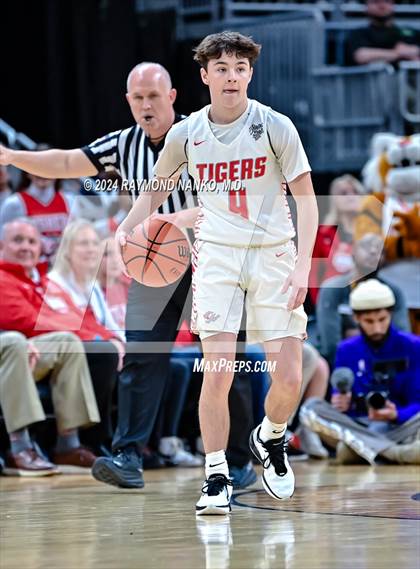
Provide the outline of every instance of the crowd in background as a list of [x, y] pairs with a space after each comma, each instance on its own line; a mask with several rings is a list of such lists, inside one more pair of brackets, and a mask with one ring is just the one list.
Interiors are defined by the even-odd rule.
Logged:
[[[0, 453], [4, 474], [41, 475], [78, 470], [90, 471], [97, 457], [110, 456], [126, 422], [138, 423], [143, 410], [135, 408], [133, 393], [143, 388], [120, 371], [128, 368], [135, 374], [135, 358], [126, 357], [142, 343], [130, 341], [136, 334], [127, 332], [126, 313], [130, 281], [121, 271], [113, 235], [132, 205], [131, 196], [122, 191], [118, 171], [130, 178], [140, 177], [136, 166], [131, 174], [116, 165], [115, 132], [79, 150], [78, 159], [87, 170], [100, 172], [96, 178], [61, 180], [37, 176], [0, 165], [0, 404], [2, 413]], [[321, 220], [316, 239], [305, 307], [308, 317], [308, 336], [303, 349], [303, 382], [299, 406], [289, 425], [289, 454], [324, 459], [331, 457], [341, 463], [381, 460], [404, 463], [420, 462], [420, 205], [420, 135], [405, 137], [379, 132], [372, 140], [371, 157], [358, 178], [346, 172], [331, 181], [327, 198], [319, 197]], [[147, 447], [141, 449], [144, 468], [168, 466], [202, 466], [203, 454], [197, 411], [202, 375], [193, 365], [201, 356], [199, 339], [189, 332], [189, 323], [180, 319], [179, 332], [170, 357], [170, 371], [153, 425], [147, 425]], [[368, 27], [348, 33], [346, 63], [352, 65], [383, 61], [397, 65], [402, 60], [419, 61], [419, 32], [395, 25], [393, 0], [367, 0]], [[260, 368], [242, 377], [239, 398], [248, 399], [235, 416], [231, 405], [232, 431], [244, 422], [240, 415], [247, 408], [253, 416], [245, 426], [257, 425], [264, 415], [263, 403], [270, 384], [270, 374]], [[182, 117], [172, 114], [176, 94], [165, 69], [162, 83], [170, 88], [168, 101], [155, 113], [168, 122], [162, 133]], [[237, 473], [243, 487], [255, 480], [248, 454], [242, 449]], [[254, 363], [265, 359], [261, 347], [248, 345], [243, 358]], [[127, 97], [135, 122], [147, 133], [138, 102]], [[123, 411], [132, 418], [117, 417], [118, 384], [121, 394], [131, 392]], [[155, 160], [164, 139], [150, 145], [145, 137], [142, 141]], [[138, 126], [121, 132], [133, 145]], [[149, 360], [156, 363], [151, 383], [159, 383], [157, 359]], [[141, 162], [149, 176], [148, 159]], [[137, 320], [134, 309], [127, 321]], [[139, 441], [124, 441], [128, 447]]]
[[[86, 191], [83, 179], [68, 183], [20, 173], [16, 186], [11, 184], [7, 167], [0, 166], [0, 269], [1, 295], [0, 325], [1, 357], [0, 402], [8, 438], [4, 436], [2, 454], [6, 463], [5, 473], [24, 473], [26, 464], [12, 459], [23, 452], [38, 452], [40, 473], [89, 468], [97, 456], [109, 455], [115, 422], [118, 374], [127, 348], [124, 331], [129, 282], [117, 260], [113, 232], [130, 207], [130, 198], [118, 189], [118, 178], [113, 177], [113, 190], [104, 192]], [[420, 141], [414, 137], [410, 142], [391, 135], [378, 135], [373, 142], [373, 154], [360, 179], [345, 173], [332, 181], [315, 245], [306, 308], [309, 317], [308, 336], [304, 349], [301, 409], [290, 422], [289, 454], [324, 459], [335, 455], [340, 462], [356, 461], [349, 444], [334, 445], [313, 403], [327, 402], [335, 412], [347, 414], [350, 422], [357, 416], [396, 426], [420, 416], [419, 310], [418, 289], [420, 227], [418, 197], [418, 170], [404, 171], [406, 150], [420, 154]], [[171, 360], [171, 375], [145, 456], [145, 467], [202, 465], [202, 449], [196, 410], [202, 375], [193, 369], [194, 358], [201, 356], [198, 338], [189, 333], [187, 322], [182, 322]], [[349, 360], [346, 347], [355, 338], [366, 338], [378, 352], [387, 340], [399, 343], [398, 331], [412, 333], [413, 349], [406, 354], [407, 366], [391, 373], [390, 384], [401, 383], [392, 401], [393, 386], [388, 389], [385, 405], [399, 406], [406, 411], [374, 417], [369, 407], [354, 413], [357, 393], [328, 382], [335, 368], [354, 369], [356, 378], [361, 375], [360, 362]], [[255, 425], [264, 415], [262, 403], [271, 381], [267, 372], [249, 373]], [[56, 420], [49, 423], [50, 436], [36, 439], [36, 430], [26, 427], [45, 420], [49, 400]], [[361, 282], [372, 287], [365, 290], [371, 301], [355, 308], [350, 299]], [[359, 311], [389, 312], [389, 320], [364, 324]], [[417, 461], [419, 446], [410, 447], [408, 454], [384, 456], [399, 463]], [[250, 345], [245, 358], [255, 361], [264, 359], [262, 350]], [[418, 438], [418, 424], [407, 435]], [[385, 354], [400, 359], [404, 351]], [[368, 452], [357, 457], [370, 461]], [[382, 168], [386, 159], [388, 164], [385, 176]]]

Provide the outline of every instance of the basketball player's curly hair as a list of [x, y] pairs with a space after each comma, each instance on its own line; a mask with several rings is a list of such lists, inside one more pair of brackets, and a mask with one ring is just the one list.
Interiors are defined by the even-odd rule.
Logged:
[[206, 71], [209, 60], [220, 58], [223, 51], [229, 55], [235, 54], [237, 58], [248, 58], [251, 67], [253, 67], [261, 51], [261, 45], [257, 44], [251, 37], [245, 36], [239, 33], [230, 31], [225, 31], [218, 33], [206, 36], [194, 50], [194, 60], [198, 62]]

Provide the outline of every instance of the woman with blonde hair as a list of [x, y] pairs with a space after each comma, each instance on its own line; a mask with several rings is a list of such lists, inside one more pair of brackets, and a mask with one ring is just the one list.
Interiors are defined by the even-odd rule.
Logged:
[[89, 220], [80, 219], [70, 222], [64, 231], [53, 269], [48, 275], [51, 281], [55, 282], [69, 293], [74, 303], [81, 309], [91, 308], [98, 323], [108, 330], [112, 332], [112, 336], [124, 341], [124, 333], [115, 321], [107, 304], [101, 288], [96, 281], [104, 251], [98, 234], [93, 224]]
[[313, 253], [312, 267], [309, 279], [309, 294], [313, 304], [316, 304], [319, 289], [323, 281], [330, 277], [345, 273], [353, 269], [352, 246], [352, 238], [355, 220], [361, 201], [361, 197], [365, 192], [363, 185], [353, 176], [348, 173], [334, 179], [329, 187], [329, 209], [324, 219], [323, 224], [319, 226]]
[[100, 424], [85, 431], [83, 439], [84, 444], [103, 454], [104, 449], [110, 448], [112, 436], [111, 414], [112, 396], [118, 370], [121, 369], [125, 350], [124, 345], [124, 334], [115, 323], [100, 286], [96, 283], [96, 279], [103, 252], [99, 237], [92, 223], [82, 218], [69, 223], [64, 231], [53, 269], [48, 275], [49, 281], [47, 296], [49, 302], [62, 302], [65, 298], [80, 314], [80, 328], [73, 331], [83, 340], [101, 419]]

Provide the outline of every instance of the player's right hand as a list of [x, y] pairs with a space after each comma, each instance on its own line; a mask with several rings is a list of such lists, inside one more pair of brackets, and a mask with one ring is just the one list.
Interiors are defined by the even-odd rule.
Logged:
[[11, 164], [13, 151], [10, 149], [2, 145], [0, 145], [0, 165], [7, 166]]
[[125, 230], [118, 228], [115, 234], [116, 252], [121, 270], [126, 277], [131, 278], [131, 276], [128, 271], [122, 256], [122, 252], [125, 247], [127, 243], [128, 234]]
[[306, 298], [310, 265], [306, 266], [297, 264], [294, 269], [287, 278], [281, 290], [281, 294], [286, 294], [289, 288], [291, 289], [287, 305], [287, 310], [290, 311], [294, 310], [303, 304]]
[[118, 249], [121, 250], [121, 248], [125, 247], [125, 246], [127, 242], [128, 233], [122, 229], [118, 228], [115, 234], [115, 238], [117, 246]]

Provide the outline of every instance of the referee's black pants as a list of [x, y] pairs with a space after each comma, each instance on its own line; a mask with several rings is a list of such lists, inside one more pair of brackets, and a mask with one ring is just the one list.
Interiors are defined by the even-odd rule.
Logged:
[[88, 446], [95, 452], [101, 453], [101, 446], [109, 449], [113, 434], [112, 421], [111, 422], [113, 391], [115, 387], [118, 374], [117, 370], [118, 364], [118, 354], [116, 346], [110, 342], [102, 341], [104, 342], [83, 342], [85, 350], [93, 387], [100, 416], [100, 423], [88, 428], [80, 430], [79, 434], [82, 444]]
[[[180, 282], [170, 286], [161, 288], [150, 288], [133, 281], [129, 292], [126, 321], [126, 337], [127, 341], [124, 367], [119, 376], [118, 407], [118, 422], [112, 445], [113, 451], [131, 445], [136, 446], [139, 452], [148, 444], [162, 400], [170, 371], [171, 346], [177, 335], [180, 322], [185, 319], [190, 320], [191, 300], [191, 269], [189, 269]], [[249, 377], [243, 373], [237, 373], [234, 379], [229, 399], [229, 404], [231, 415], [231, 433], [229, 441], [228, 456], [231, 465], [242, 467], [249, 461], [248, 435], [253, 426], [252, 409], [252, 393]], [[159, 349], [159, 342], [167, 343]], [[151, 348], [148, 352], [148, 342]]]

